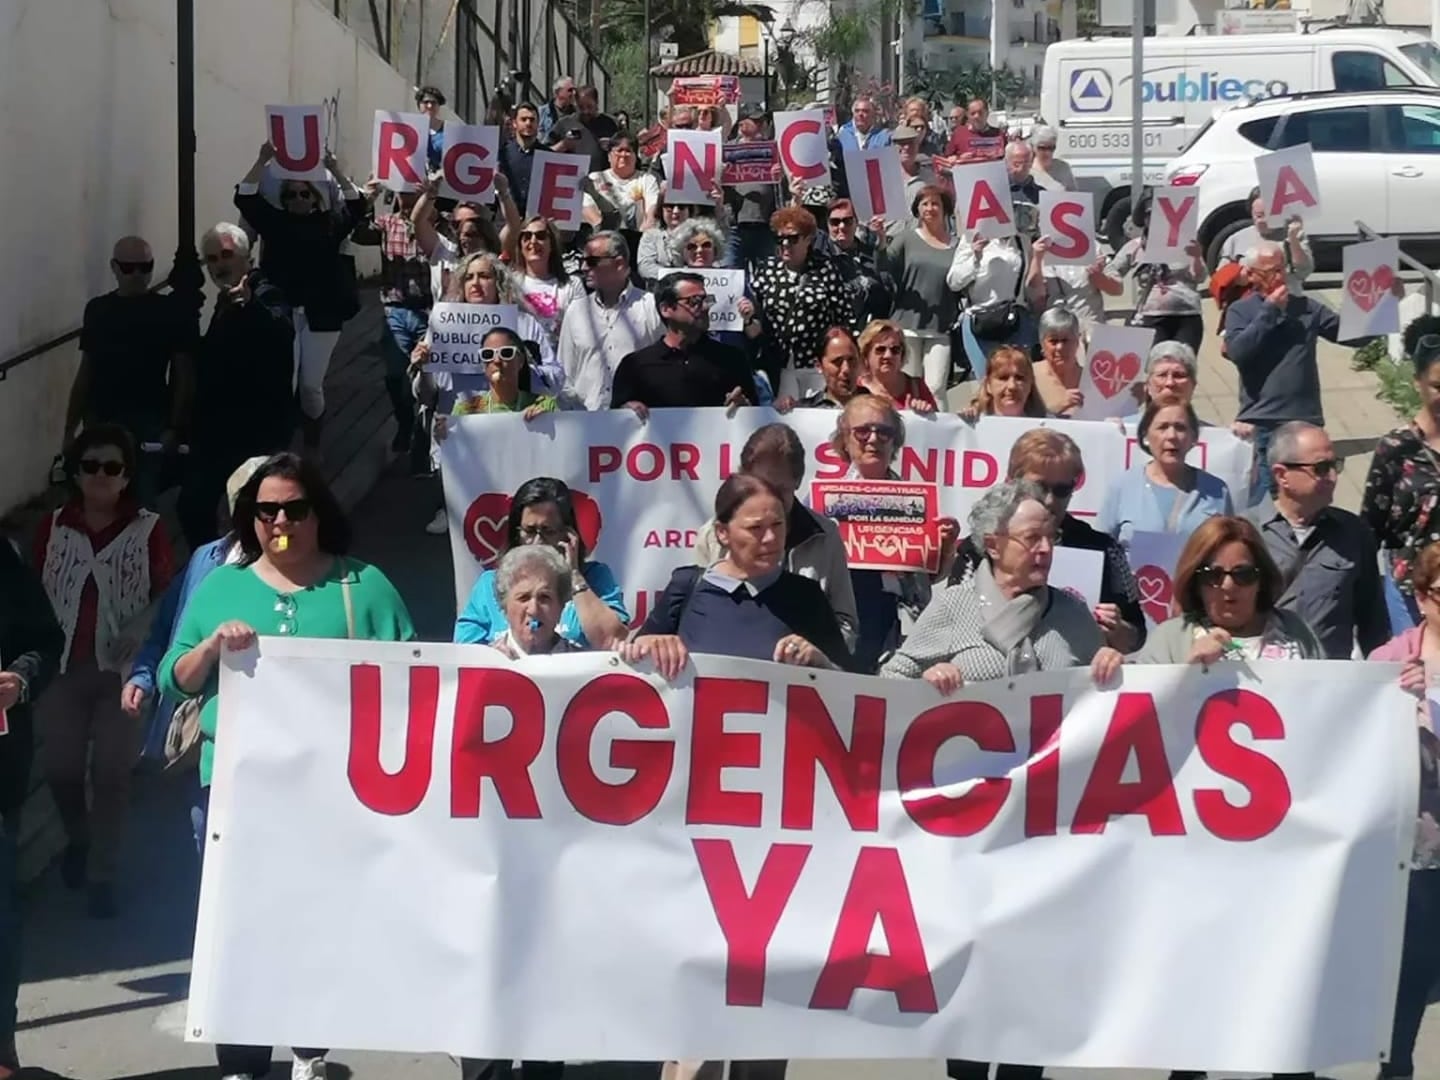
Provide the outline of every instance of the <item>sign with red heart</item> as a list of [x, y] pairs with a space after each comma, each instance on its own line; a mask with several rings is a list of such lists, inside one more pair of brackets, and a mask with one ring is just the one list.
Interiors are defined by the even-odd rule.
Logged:
[[1075, 419], [1096, 420], [1120, 419], [1139, 410], [1139, 401], [1132, 389], [1143, 379], [1145, 361], [1155, 336], [1154, 328], [1115, 326], [1098, 324], [1090, 327], [1087, 345], [1087, 354], [1079, 387], [1083, 400], [1078, 410], [1073, 414]]
[[1140, 594], [1141, 607], [1149, 618], [1157, 624], [1163, 622], [1170, 617], [1173, 598], [1173, 583], [1169, 572], [1158, 566], [1148, 565], [1136, 569], [1135, 575]]
[[1102, 350], [1090, 356], [1090, 371], [1097, 388], [1105, 398], [1113, 398], [1137, 381], [1141, 368], [1141, 358], [1136, 352], [1127, 352], [1118, 356], [1109, 350]]
[[[508, 546], [509, 517], [513, 496], [502, 492], [486, 492], [475, 498], [466, 512], [462, 524], [462, 534], [468, 549], [484, 569], [493, 569]], [[594, 552], [598, 544], [603, 519], [597, 502], [589, 495], [571, 489], [571, 500], [576, 519], [577, 529], [587, 552]]]
[[1345, 287], [1341, 298], [1339, 339], [1346, 340], [1398, 332], [1400, 325], [1399, 298], [1396, 294], [1397, 272], [1399, 253], [1398, 242], [1392, 239], [1383, 239], [1349, 245], [1344, 249], [1342, 261], [1345, 278]]

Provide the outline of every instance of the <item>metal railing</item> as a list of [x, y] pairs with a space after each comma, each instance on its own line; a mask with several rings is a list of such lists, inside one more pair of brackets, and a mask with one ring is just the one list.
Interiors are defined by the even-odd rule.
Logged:
[[[28, 362], [55, 350], [79, 338], [83, 330], [83, 324], [53, 338], [31, 347], [0, 362], [0, 382], [5, 381], [9, 371], [19, 367]], [[169, 287], [168, 277], [152, 287], [149, 292], [154, 293]]]
[[[1440, 275], [1401, 250], [1398, 256], [1400, 264], [1407, 269], [1418, 272], [1421, 276], [1426, 304], [1427, 313], [1433, 308], [1438, 287], [1440, 287]], [[1367, 241], [1387, 238], [1357, 219], [1354, 224], [1361, 239]]]

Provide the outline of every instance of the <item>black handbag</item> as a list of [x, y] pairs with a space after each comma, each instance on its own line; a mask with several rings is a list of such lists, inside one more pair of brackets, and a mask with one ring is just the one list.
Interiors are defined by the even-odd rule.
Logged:
[[1018, 330], [1022, 320], [1023, 306], [1017, 301], [1003, 300], [969, 308], [967, 313], [970, 319], [972, 331], [976, 338], [987, 340], [1005, 340]]

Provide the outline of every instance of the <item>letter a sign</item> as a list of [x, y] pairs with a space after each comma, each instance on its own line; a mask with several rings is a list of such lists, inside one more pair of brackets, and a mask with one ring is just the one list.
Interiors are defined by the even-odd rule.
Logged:
[[1270, 226], [1277, 226], [1295, 217], [1305, 220], [1315, 220], [1321, 209], [1319, 186], [1311, 148], [1307, 143], [1262, 155], [1256, 158], [1256, 170], [1267, 221]]
[[957, 228], [962, 235], [968, 237], [978, 236], [991, 239], [1015, 235], [1016, 227], [1009, 187], [1008, 173], [1003, 161], [988, 162], [954, 166], [951, 171], [956, 195]]
[[269, 142], [274, 151], [271, 166], [273, 174], [283, 179], [323, 181], [327, 178], [324, 156], [326, 130], [324, 109], [320, 106], [268, 105], [266, 109], [266, 128]]

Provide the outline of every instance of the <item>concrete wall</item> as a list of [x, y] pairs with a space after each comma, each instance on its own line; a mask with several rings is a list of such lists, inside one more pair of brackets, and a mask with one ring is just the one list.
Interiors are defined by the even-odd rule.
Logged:
[[[0, 126], [7, 152], [0, 156], [0, 197], [9, 208], [6, 258], [0, 261], [0, 359], [76, 328], [87, 299], [114, 286], [107, 264], [114, 239], [129, 232], [146, 236], [156, 252], [157, 280], [167, 272], [176, 248], [174, 0], [10, 0], [0, 7]], [[315, 0], [202, 1], [196, 5], [197, 228], [235, 217], [231, 192], [264, 138], [263, 107], [270, 103], [308, 103], [339, 94], [339, 128], [334, 144], [342, 166], [365, 178], [374, 109], [412, 107], [412, 80], [397, 72]], [[44, 487], [50, 460], [59, 447], [66, 396], [77, 358], [73, 347], [53, 351], [10, 372], [0, 389], [0, 514]]]

